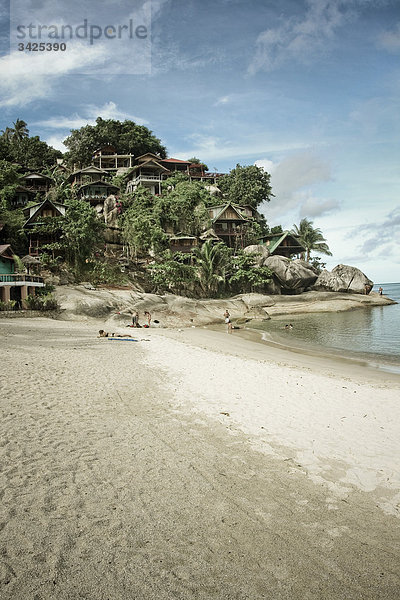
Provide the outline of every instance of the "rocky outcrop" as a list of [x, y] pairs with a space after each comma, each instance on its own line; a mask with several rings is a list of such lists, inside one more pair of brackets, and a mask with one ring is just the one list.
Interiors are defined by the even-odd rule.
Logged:
[[321, 273], [312, 288], [317, 291], [326, 291], [347, 293], [366, 294], [366, 286], [369, 291], [372, 289], [373, 283], [362, 271], [355, 267], [339, 264], [330, 272], [325, 270]]
[[314, 284], [318, 277], [317, 271], [310, 265], [306, 262], [300, 259], [292, 260], [282, 256], [275, 255], [265, 258], [262, 262], [262, 264], [269, 267], [273, 272], [275, 277], [281, 286], [283, 293], [293, 293], [297, 294], [301, 293]]
[[255, 264], [258, 266], [263, 266], [265, 259], [269, 257], [270, 255], [269, 249], [264, 245], [258, 244], [260, 245], [250, 245], [244, 248], [243, 252], [246, 254], [254, 254]]

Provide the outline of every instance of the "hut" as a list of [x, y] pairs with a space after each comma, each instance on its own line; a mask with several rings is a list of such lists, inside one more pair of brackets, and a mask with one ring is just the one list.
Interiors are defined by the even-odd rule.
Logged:
[[17, 272], [17, 262], [10, 244], [0, 245], [0, 301], [6, 304], [11, 301], [15, 302], [17, 307], [22, 308], [26, 308], [25, 301], [28, 295], [34, 295], [37, 287], [44, 287], [43, 277]]

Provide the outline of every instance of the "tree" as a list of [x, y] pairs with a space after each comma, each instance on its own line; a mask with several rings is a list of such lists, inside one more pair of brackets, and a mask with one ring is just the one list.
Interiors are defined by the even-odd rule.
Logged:
[[194, 164], [196, 164], [202, 166], [204, 171], [208, 171], [208, 166], [198, 158], [196, 157], [192, 157], [187, 160], [191, 163]]
[[13, 134], [14, 133], [12, 128], [8, 127], [7, 127], [3, 130], [1, 130], [1, 132], [2, 138], [9, 142], [12, 140]]
[[75, 267], [76, 273], [82, 268], [86, 260], [90, 258], [98, 246], [104, 242], [103, 233], [105, 225], [98, 217], [94, 209], [88, 202], [72, 197], [69, 201], [65, 216], [60, 221], [62, 231], [60, 240], [62, 244], [64, 253], [68, 262]]
[[161, 258], [161, 262], [154, 263], [149, 266], [150, 278], [155, 287], [155, 293], [169, 292], [177, 294], [188, 293], [192, 293], [196, 280], [196, 274], [195, 267], [187, 262], [187, 254], [179, 252], [172, 254], [168, 249]]
[[218, 186], [230, 201], [242, 205], [250, 205], [255, 208], [263, 202], [269, 202], [273, 196], [270, 181], [270, 175], [261, 168], [254, 165], [244, 166], [237, 164], [235, 169], [231, 170], [229, 174], [218, 178]]
[[47, 167], [53, 166], [56, 162], [56, 159], [63, 156], [62, 152], [53, 148], [43, 141], [41, 141], [39, 136], [32, 137], [24, 137], [16, 144], [12, 143], [10, 151], [11, 151], [12, 160], [17, 163], [33, 169], [41, 170]]
[[180, 180], [174, 185], [172, 190], [155, 199], [155, 211], [163, 228], [172, 227], [175, 232], [184, 232], [189, 234], [198, 235], [210, 226], [210, 218], [206, 205], [209, 198], [209, 194], [202, 184], [198, 182], [190, 182], [186, 180]]
[[227, 269], [229, 265], [231, 256], [231, 249], [221, 242], [216, 244], [209, 240], [199, 248], [195, 248], [194, 253], [195, 265], [199, 282], [203, 295], [208, 296], [214, 296], [225, 286]]
[[21, 119], [17, 119], [13, 124], [14, 126], [12, 130], [12, 141], [17, 143], [21, 141], [23, 139], [29, 137], [29, 131], [27, 127], [27, 123]]
[[259, 291], [257, 292], [264, 292], [266, 287], [272, 280], [272, 271], [266, 266], [257, 266], [255, 259], [257, 255], [251, 254], [246, 254], [242, 251], [239, 251], [233, 259], [233, 274], [229, 278], [229, 284], [234, 292], [238, 293]]
[[300, 222], [299, 226], [293, 224], [292, 234], [298, 237], [301, 243], [306, 249], [306, 261], [310, 263], [310, 252], [315, 251], [331, 256], [332, 254], [320, 229], [313, 227], [313, 221], [303, 218]]
[[158, 154], [162, 157], [166, 157], [166, 149], [158, 138], [154, 136], [151, 130], [130, 120], [121, 121], [110, 119], [103, 119], [99, 116], [96, 120], [96, 125], [87, 125], [75, 130], [71, 130], [71, 135], [63, 142], [69, 151], [67, 155], [68, 160], [73, 164], [77, 164], [84, 166], [91, 164], [93, 154], [96, 149], [105, 145], [110, 145], [114, 146], [119, 154], [131, 154], [138, 156], [150, 152]]

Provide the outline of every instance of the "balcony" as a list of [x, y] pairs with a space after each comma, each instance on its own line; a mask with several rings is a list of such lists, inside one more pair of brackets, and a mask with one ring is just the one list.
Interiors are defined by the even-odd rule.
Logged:
[[44, 281], [42, 277], [34, 275], [26, 274], [12, 273], [14, 274], [0, 274], [0, 286], [4, 286], [8, 285], [13, 286], [21, 286], [28, 285], [31, 287], [44, 287]]

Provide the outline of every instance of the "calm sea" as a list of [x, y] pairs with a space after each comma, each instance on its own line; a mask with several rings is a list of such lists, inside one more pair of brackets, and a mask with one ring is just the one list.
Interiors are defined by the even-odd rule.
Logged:
[[[363, 308], [337, 313], [309, 314], [305, 315], [276, 317], [257, 326], [265, 331], [265, 338], [281, 343], [311, 349], [324, 349], [335, 355], [349, 356], [366, 360], [370, 363], [385, 366], [392, 370], [400, 372], [400, 283], [375, 284], [373, 292], [382, 286], [385, 295], [399, 303], [394, 305], [379, 307]], [[294, 328], [286, 332], [285, 326], [289, 319]]]

